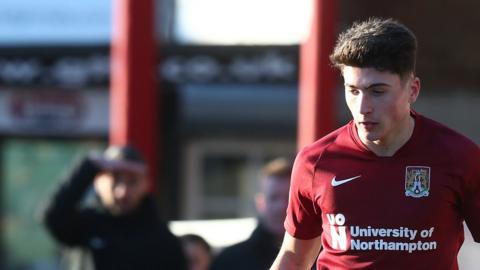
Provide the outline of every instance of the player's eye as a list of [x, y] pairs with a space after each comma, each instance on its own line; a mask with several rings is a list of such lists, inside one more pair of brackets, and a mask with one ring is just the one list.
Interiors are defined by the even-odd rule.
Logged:
[[380, 88], [374, 88], [376, 89], [372, 89], [371, 92], [373, 95], [377, 96], [381, 95], [385, 93], [385, 90], [384, 90]]
[[355, 95], [357, 95], [361, 92], [357, 89], [349, 89], [348, 92], [349, 90], [350, 94]]

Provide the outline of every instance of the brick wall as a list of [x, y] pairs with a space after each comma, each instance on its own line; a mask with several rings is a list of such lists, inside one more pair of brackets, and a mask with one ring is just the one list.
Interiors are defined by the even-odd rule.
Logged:
[[450, 91], [463, 90], [479, 92], [480, 84], [480, 54], [478, 50], [480, 42], [479, 28], [480, 22], [480, 2], [473, 0], [458, 1], [454, 0], [424, 0], [420, 1], [412, 0], [393, 1], [377, 0], [341, 0], [339, 8], [339, 30], [343, 30], [354, 21], [374, 16], [385, 17], [392, 17], [401, 21], [414, 31], [417, 37], [419, 45], [417, 68], [417, 73], [421, 77], [424, 91]]

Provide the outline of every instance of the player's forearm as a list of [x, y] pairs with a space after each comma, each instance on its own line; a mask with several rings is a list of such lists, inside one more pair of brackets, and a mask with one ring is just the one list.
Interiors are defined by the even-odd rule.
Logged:
[[283, 241], [282, 246], [276, 259], [271, 267], [272, 270], [305, 270], [309, 270], [314, 263], [320, 250], [321, 246], [321, 236], [312, 239], [304, 240], [295, 238], [291, 236], [287, 233], [286, 233]]
[[313, 262], [308, 262], [303, 258], [301, 258], [297, 255], [292, 252], [288, 251], [281, 251], [278, 255], [271, 267], [270, 270], [307, 270], [311, 269]]

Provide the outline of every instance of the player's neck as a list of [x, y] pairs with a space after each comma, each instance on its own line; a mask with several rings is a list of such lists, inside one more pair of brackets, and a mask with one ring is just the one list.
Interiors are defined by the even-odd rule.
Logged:
[[384, 139], [375, 141], [365, 141], [364, 143], [367, 147], [367, 148], [378, 156], [386, 157], [390, 157], [394, 155], [402, 146], [406, 144], [411, 137], [412, 136], [415, 124], [415, 121], [413, 117], [409, 116], [405, 121], [405, 124], [399, 125], [396, 132], [391, 133], [395, 136], [388, 137]]

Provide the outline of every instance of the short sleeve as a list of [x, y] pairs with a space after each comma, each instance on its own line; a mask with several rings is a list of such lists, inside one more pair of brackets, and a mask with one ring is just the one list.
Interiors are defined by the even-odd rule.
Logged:
[[468, 227], [471, 232], [473, 237], [475, 241], [480, 243], [480, 148], [477, 146], [471, 158], [468, 159], [471, 161], [466, 163], [469, 165], [466, 177], [467, 189], [465, 194], [464, 207], [465, 220]]
[[318, 156], [309, 154], [309, 151], [304, 149], [297, 155], [292, 172], [288, 206], [286, 219], [284, 223], [285, 228], [288, 233], [295, 238], [302, 239], [311, 239], [319, 236], [322, 232], [322, 228], [321, 213], [315, 209], [315, 195], [312, 190], [315, 170], [315, 163]]

